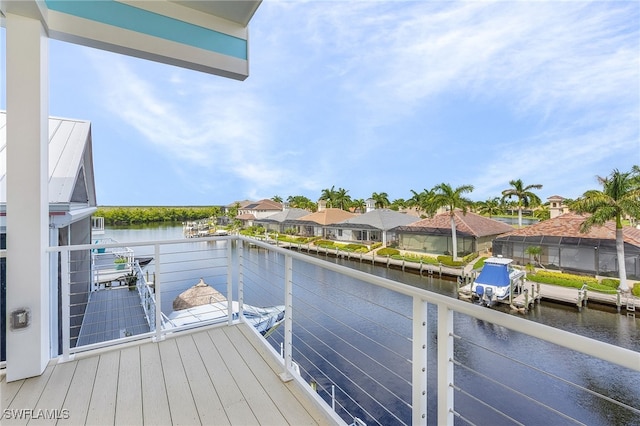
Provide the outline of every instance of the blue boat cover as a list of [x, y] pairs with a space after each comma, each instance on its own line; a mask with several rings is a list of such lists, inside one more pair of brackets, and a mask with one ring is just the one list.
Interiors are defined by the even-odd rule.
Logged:
[[475, 281], [476, 283], [481, 284], [499, 286], [508, 286], [510, 283], [508, 265], [500, 264], [485, 263], [482, 270], [479, 275]]

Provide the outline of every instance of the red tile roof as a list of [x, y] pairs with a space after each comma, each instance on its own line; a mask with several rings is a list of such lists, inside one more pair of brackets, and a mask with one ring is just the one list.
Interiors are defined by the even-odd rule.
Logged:
[[[572, 212], [568, 212], [555, 218], [546, 220], [530, 226], [507, 233], [500, 237], [513, 236], [547, 236], [568, 237], [587, 238], [615, 240], [615, 221], [608, 221], [604, 226], [593, 226], [588, 233], [584, 233], [580, 232], [580, 228], [587, 216], [577, 214]], [[624, 241], [632, 245], [640, 246], [640, 230], [633, 227], [623, 227]]]
[[[465, 216], [460, 209], [454, 211], [456, 227], [456, 231], [462, 234], [471, 235], [476, 237], [480, 237], [503, 234], [512, 230], [511, 226], [502, 222], [469, 212]], [[431, 229], [451, 229], [450, 216], [449, 212], [436, 215], [432, 218], [424, 219], [399, 228], [400, 231], [419, 232], [420, 228]]]

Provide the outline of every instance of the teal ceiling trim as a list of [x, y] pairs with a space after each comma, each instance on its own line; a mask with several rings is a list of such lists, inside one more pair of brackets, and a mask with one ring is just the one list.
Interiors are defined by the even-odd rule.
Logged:
[[145, 10], [111, 0], [93, 1], [71, 0], [45, 0], [48, 9], [94, 21], [149, 35], [241, 59], [247, 60], [247, 41], [236, 37]]

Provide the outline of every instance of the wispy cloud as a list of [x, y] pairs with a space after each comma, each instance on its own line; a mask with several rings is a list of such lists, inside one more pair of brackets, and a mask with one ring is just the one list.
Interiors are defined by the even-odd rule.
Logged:
[[[350, 194], [359, 198], [384, 189], [396, 197], [444, 181], [475, 184], [478, 198], [501, 191], [514, 177], [533, 183], [558, 184], [558, 192], [580, 189], [580, 182], [591, 186], [593, 175], [640, 161], [640, 85], [639, 80], [640, 6], [633, 2], [388, 2], [368, 1], [360, 2], [263, 2], [253, 20], [251, 31], [251, 77], [241, 83], [169, 67], [158, 67], [120, 58], [109, 58], [109, 67], [104, 67], [104, 56], [95, 54], [94, 61], [106, 107], [141, 136], [141, 142], [153, 145], [171, 160], [176, 174], [189, 179], [194, 167], [203, 171], [199, 187], [203, 190], [226, 184], [238, 197], [306, 194], [313, 198], [321, 189], [335, 184], [351, 190]], [[475, 123], [478, 133], [461, 132], [468, 123], [457, 121], [456, 109], [469, 115], [474, 111], [496, 111], [492, 126]]]

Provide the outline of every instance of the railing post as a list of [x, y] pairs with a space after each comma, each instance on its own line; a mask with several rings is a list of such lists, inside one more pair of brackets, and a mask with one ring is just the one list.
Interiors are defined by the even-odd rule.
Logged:
[[69, 360], [70, 344], [70, 281], [69, 268], [70, 258], [70, 254], [69, 250], [61, 251], [61, 281], [62, 319], [62, 353], [64, 362]]
[[156, 242], [154, 252], [155, 266], [154, 291], [156, 307], [155, 310], [155, 336], [153, 340], [156, 342], [163, 340], [164, 338], [162, 327], [162, 323], [161, 286], [161, 274], [160, 245]]
[[[243, 241], [238, 239], [236, 242], [236, 248], [238, 255], [238, 297], [239, 311], [242, 316], [243, 312], [244, 294], [243, 264]], [[231, 264], [231, 257], [229, 261]]]
[[227, 246], [227, 288], [226, 292], [227, 302], [227, 309], [228, 325], [231, 325], [233, 321], [233, 284], [232, 280], [233, 278], [232, 271], [233, 267], [232, 262], [232, 241], [229, 240]]
[[285, 254], [285, 319], [284, 324], [285, 328], [284, 333], [284, 370], [280, 376], [282, 381], [287, 382], [292, 380], [292, 373], [291, 372], [293, 364], [292, 355], [292, 286], [292, 268], [293, 262], [291, 256]]
[[415, 296], [413, 300], [412, 359], [412, 425], [425, 425], [427, 421], [427, 317], [427, 304], [428, 303]]
[[454, 356], [453, 317], [453, 311], [445, 306], [438, 305], [438, 324], [437, 341], [438, 389], [437, 414], [438, 412], [437, 424], [442, 425], [453, 425], [454, 421], [454, 365], [452, 361]]

